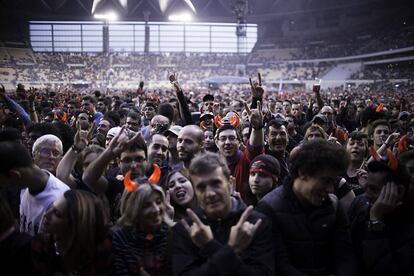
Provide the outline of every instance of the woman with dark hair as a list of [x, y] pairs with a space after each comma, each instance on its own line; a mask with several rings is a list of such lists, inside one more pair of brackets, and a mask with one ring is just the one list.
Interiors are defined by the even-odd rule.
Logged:
[[39, 275], [50, 275], [56, 273], [75, 273], [83, 275], [109, 275], [111, 267], [111, 241], [108, 237], [105, 225], [105, 217], [101, 201], [93, 194], [89, 192], [80, 190], [70, 190], [65, 192], [63, 196], [56, 200], [45, 214], [42, 225], [41, 234], [36, 237], [32, 244], [33, 273]]
[[170, 267], [167, 243], [170, 227], [174, 224], [167, 213], [167, 202], [163, 191], [159, 186], [152, 184], [145, 183], [140, 185], [133, 191], [129, 191], [125, 188], [121, 201], [121, 215], [116, 226], [112, 229], [113, 243], [113, 275], [169, 275]]
[[187, 208], [194, 209], [197, 205], [197, 201], [189, 175], [188, 171], [185, 169], [181, 169], [179, 170], [174, 170], [168, 174], [166, 181], [167, 191], [169, 194], [170, 199], [170, 203], [174, 209], [174, 222], [179, 220], [187, 215], [186, 210]]

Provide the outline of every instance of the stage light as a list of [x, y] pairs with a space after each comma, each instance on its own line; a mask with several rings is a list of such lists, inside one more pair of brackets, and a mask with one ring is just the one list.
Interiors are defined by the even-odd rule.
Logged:
[[188, 13], [183, 13], [179, 14], [174, 14], [169, 16], [168, 18], [170, 21], [174, 21], [187, 22], [192, 21], [192, 15]]
[[101, 14], [96, 14], [95, 13], [94, 18], [104, 20], [112, 21], [116, 21], [118, 18], [117, 14], [113, 12], [107, 12], [109, 13]]

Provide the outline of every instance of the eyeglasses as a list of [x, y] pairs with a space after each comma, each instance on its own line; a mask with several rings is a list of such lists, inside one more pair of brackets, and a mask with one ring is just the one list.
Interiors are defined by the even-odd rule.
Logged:
[[58, 157], [62, 155], [62, 152], [58, 151], [60, 150], [55, 150], [44, 148], [40, 149], [39, 148], [38, 152], [41, 157], [50, 157], [48, 156], [52, 155], [52, 157]]
[[137, 164], [140, 164], [146, 160], [147, 159], [141, 156], [138, 157], [132, 158], [130, 158], [126, 157], [126, 158], [119, 160], [123, 163], [127, 165], [129, 165], [133, 163], [133, 162]]
[[228, 140], [231, 142], [233, 142], [237, 140], [237, 137], [235, 136], [221, 136], [217, 139], [221, 142], [226, 142]]

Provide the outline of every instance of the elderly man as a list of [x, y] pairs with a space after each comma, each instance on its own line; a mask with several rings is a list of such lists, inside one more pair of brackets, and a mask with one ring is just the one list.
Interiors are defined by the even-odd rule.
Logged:
[[50, 172], [55, 175], [57, 167], [62, 157], [63, 152], [63, 148], [61, 140], [57, 136], [50, 134], [46, 134], [48, 135], [44, 135], [37, 139], [33, 145], [32, 151], [33, 159], [34, 163], [42, 169], [46, 170]]

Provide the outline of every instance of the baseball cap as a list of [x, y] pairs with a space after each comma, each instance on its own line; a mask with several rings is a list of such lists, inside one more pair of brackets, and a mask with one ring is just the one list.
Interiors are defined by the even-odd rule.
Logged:
[[182, 127], [178, 125], [174, 125], [170, 127], [165, 133], [165, 135], [168, 135], [168, 133], [171, 133], [175, 135], [176, 136], [178, 136], [179, 132], [181, 131]]
[[323, 123], [323, 124], [327, 124], [328, 122], [328, 120], [326, 116], [322, 114], [318, 114], [314, 116], [311, 122], [314, 123], [316, 123], [316, 119], [317, 120]]

